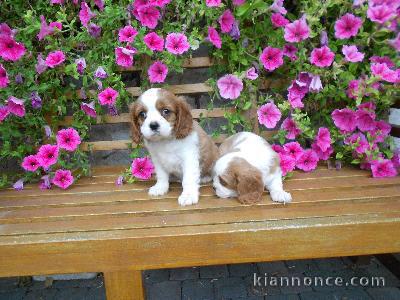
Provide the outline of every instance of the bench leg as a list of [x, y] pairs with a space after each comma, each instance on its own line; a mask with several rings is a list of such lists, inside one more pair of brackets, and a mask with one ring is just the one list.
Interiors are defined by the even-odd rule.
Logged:
[[106, 292], [107, 300], [144, 300], [145, 298], [144, 288], [142, 280], [142, 272], [139, 270], [134, 270], [132, 271], [124, 271], [110, 272], [104, 273], [104, 277]]

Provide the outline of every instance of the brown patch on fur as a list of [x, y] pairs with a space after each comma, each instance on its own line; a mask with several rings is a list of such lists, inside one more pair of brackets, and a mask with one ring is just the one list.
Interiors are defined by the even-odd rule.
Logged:
[[222, 156], [228, 153], [236, 152], [241, 151], [233, 146], [237, 145], [242, 142], [243, 138], [240, 138], [240, 133], [236, 133], [238, 134], [233, 135], [226, 139], [225, 140], [219, 147], [220, 156]]
[[132, 139], [135, 144], [140, 144], [142, 135], [141, 134], [140, 127], [144, 121], [144, 118], [143, 118], [139, 116], [142, 111], [146, 112], [146, 109], [144, 105], [138, 100], [130, 104], [129, 109], [129, 113], [131, 121], [130, 125], [131, 131]]

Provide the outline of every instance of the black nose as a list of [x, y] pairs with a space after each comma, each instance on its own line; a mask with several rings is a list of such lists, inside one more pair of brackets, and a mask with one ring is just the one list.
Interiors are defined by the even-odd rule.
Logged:
[[149, 126], [150, 126], [151, 130], [155, 131], [159, 129], [160, 126], [158, 122], [151, 122]]

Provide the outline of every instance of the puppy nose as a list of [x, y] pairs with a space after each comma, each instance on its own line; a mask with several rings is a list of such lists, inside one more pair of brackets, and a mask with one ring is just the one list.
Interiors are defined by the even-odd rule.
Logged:
[[158, 130], [160, 126], [158, 122], [151, 122], [149, 126], [151, 130], [155, 131]]

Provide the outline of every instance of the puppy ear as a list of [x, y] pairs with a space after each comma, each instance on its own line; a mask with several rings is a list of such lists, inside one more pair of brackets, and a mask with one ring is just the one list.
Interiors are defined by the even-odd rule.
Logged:
[[238, 185], [237, 183], [238, 198], [239, 202], [243, 204], [251, 204], [259, 202], [262, 200], [262, 196], [264, 189], [261, 173], [257, 169], [253, 170], [242, 170], [242, 172], [237, 173], [237, 179]]
[[176, 139], [180, 139], [184, 138], [189, 135], [193, 128], [193, 121], [191, 113], [191, 109], [189, 105], [183, 97], [177, 97], [176, 100], [176, 119], [174, 128], [175, 132]]
[[138, 117], [137, 119], [136, 112], [137, 104], [138, 103], [134, 102], [130, 104], [129, 109], [130, 120], [130, 124], [132, 139], [135, 144], [139, 144], [141, 141], [141, 137], [140, 126], [138, 122]]

